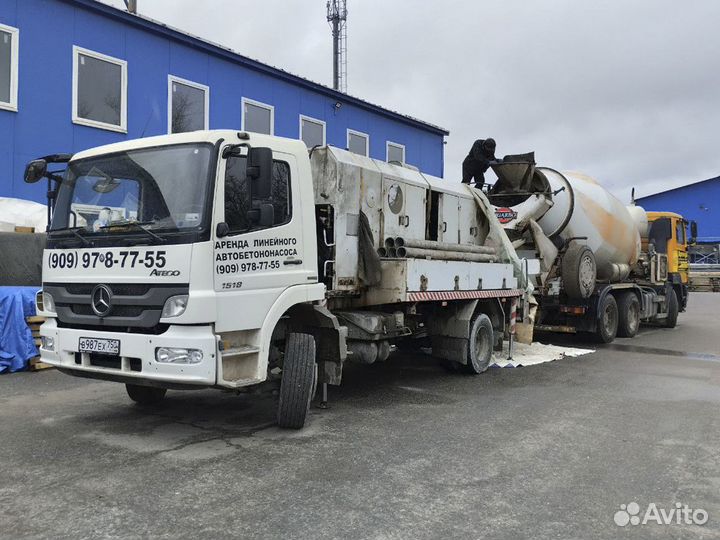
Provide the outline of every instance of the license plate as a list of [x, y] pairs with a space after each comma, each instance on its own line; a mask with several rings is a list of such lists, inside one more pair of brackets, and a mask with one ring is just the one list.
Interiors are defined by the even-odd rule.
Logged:
[[81, 337], [79, 339], [78, 352], [107, 354], [110, 355], [119, 355], [120, 351], [120, 340], [112, 339], [104, 339]]

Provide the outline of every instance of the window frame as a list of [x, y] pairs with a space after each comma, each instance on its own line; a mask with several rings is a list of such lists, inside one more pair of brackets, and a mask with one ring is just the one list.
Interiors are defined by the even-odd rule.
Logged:
[[403, 159], [400, 163], [405, 166], [406, 162], [406, 149], [405, 145], [388, 140], [386, 143], [386, 162], [390, 163], [389, 158], [389, 151], [391, 146], [402, 150], [402, 155]]
[[[127, 134], [128, 82], [127, 68], [128, 64], [126, 60], [121, 59], [110, 56], [75, 45], [73, 45], [72, 99], [72, 122], [75, 124]], [[80, 54], [120, 66], [121, 70], [121, 100], [120, 125], [111, 124], [78, 116], [79, 64]]]
[[170, 74], [168, 74], [168, 100], [167, 104], [168, 122], [168, 134], [173, 134], [172, 129], [172, 101], [173, 93], [172, 89], [173, 83], [177, 83], [186, 86], [199, 90], [202, 90], [204, 94], [204, 115], [203, 130], [209, 130], [209, 116], [210, 94], [210, 87], [206, 85], [192, 81]]
[[322, 141], [321, 146], [327, 146], [326, 126], [326, 122], [306, 115], [300, 114], [299, 117], [299, 137], [304, 143], [303, 136], [303, 122], [306, 121], [312, 123], [317, 124], [322, 126]]
[[10, 77], [9, 102], [0, 101], [0, 109], [14, 112], [18, 112], [19, 65], [19, 49], [20, 29], [2, 24], [0, 24], [0, 30], [10, 34], [11, 38]]
[[242, 96], [241, 101], [241, 131], [246, 131], [245, 125], [246, 121], [245, 106], [247, 104], [253, 105], [270, 111], [270, 131], [269, 135], [274, 137], [275, 123], [275, 107], [272, 105], [248, 98]]
[[[350, 151], [350, 135], [354, 135], [366, 138], [365, 139], [365, 152], [364, 156], [369, 158], [369, 146], [370, 138], [368, 134], [355, 130], [347, 128], [346, 146], [346, 150]], [[357, 155], [362, 155], [361, 153]]]

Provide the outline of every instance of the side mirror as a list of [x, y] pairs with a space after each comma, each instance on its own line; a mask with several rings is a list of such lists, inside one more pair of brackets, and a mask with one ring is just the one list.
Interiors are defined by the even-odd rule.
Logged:
[[25, 183], [33, 184], [37, 182], [46, 176], [47, 170], [47, 162], [43, 159], [38, 159], [32, 161], [28, 163], [25, 169], [24, 178]]
[[251, 191], [253, 199], [268, 199], [271, 195], [271, 184], [273, 164], [272, 151], [270, 148], [256, 147], [249, 149], [247, 161], [247, 175], [251, 182]]
[[216, 229], [216, 235], [218, 238], [222, 238], [228, 235], [230, 231], [229, 225], [225, 222], [221, 222], [217, 224]]
[[690, 223], [691, 236], [690, 243], [695, 243], [697, 239], [698, 235], [698, 230], [696, 221], [692, 220]]
[[265, 228], [272, 227], [275, 223], [274, 206], [269, 203], [261, 203], [258, 208], [250, 210], [248, 213], [248, 219], [253, 225]]

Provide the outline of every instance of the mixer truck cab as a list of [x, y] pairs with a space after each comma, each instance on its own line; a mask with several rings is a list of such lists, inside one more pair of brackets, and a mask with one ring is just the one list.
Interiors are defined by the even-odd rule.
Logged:
[[[495, 208], [495, 213], [521, 257], [541, 259], [541, 271], [535, 276], [536, 296], [539, 306], [535, 329], [570, 333], [590, 332], [601, 342], [612, 342], [616, 336], [634, 337], [642, 322], [674, 327], [687, 290], [682, 281], [684, 230], [681, 216], [662, 218], [650, 225], [648, 216], [641, 207], [624, 205], [591, 177], [577, 172], [561, 172], [548, 167], [536, 167], [533, 153], [506, 157], [503, 161], [492, 166], [499, 179], [488, 192], [488, 198]], [[678, 272], [673, 275], [671, 261], [677, 261]]]
[[117, 143], [68, 156], [56, 155], [33, 161], [26, 168], [27, 183], [47, 179], [53, 213], [43, 260], [43, 287], [37, 298], [38, 313], [48, 318], [41, 328], [43, 360], [69, 374], [125, 383], [131, 399], [146, 406], [161, 401], [167, 390], [209, 387], [242, 391], [253, 387], [278, 389], [278, 422], [282, 427], [301, 428], [318, 383], [340, 385], [345, 359], [365, 364], [385, 361], [393, 349], [417, 338], [432, 344], [433, 355], [472, 375], [488, 368], [492, 353], [507, 338], [527, 292], [526, 278], [494, 215], [463, 187], [449, 184], [408, 167], [386, 163], [331, 147], [308, 150], [302, 141], [236, 131], [200, 131]]
[[[685, 311], [688, 299], [689, 268], [688, 251], [688, 244], [693, 243], [697, 235], [697, 227], [694, 221], [689, 223], [681, 215], [671, 212], [657, 212], [649, 211], [647, 215], [649, 229], [647, 238], [643, 240], [643, 249], [647, 251], [649, 242], [653, 244], [656, 251], [667, 254], [668, 272], [668, 279], [672, 284], [679, 299], [681, 311]], [[690, 239], [687, 234], [688, 224], [691, 230]]]

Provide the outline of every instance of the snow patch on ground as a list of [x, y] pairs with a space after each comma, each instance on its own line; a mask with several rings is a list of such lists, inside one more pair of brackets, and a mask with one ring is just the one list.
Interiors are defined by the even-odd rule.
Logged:
[[593, 349], [585, 349], [559, 346], [535, 342], [530, 345], [519, 343], [514, 344], [513, 356], [512, 360], [507, 360], [508, 354], [507, 343], [504, 344], [503, 351], [494, 352], [492, 367], [513, 367], [528, 366], [552, 361], [570, 357], [577, 357], [589, 354], [596, 351]]

